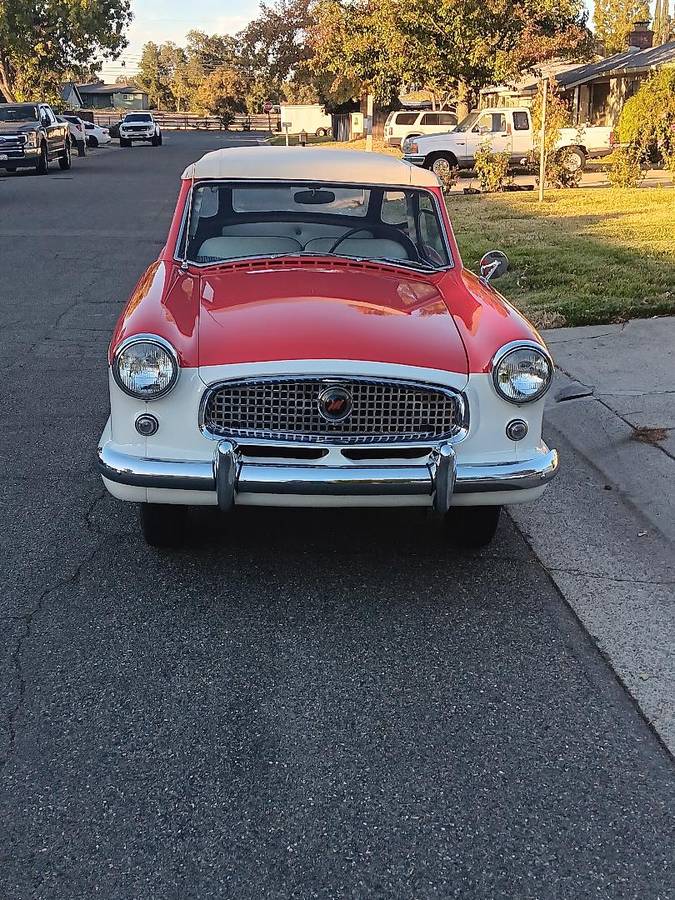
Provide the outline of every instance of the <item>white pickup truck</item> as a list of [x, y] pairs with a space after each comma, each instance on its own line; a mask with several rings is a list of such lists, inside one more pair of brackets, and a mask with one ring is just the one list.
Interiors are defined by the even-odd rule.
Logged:
[[[430, 169], [438, 175], [445, 175], [452, 168], [473, 168], [476, 149], [488, 143], [493, 152], [510, 151], [512, 164], [518, 165], [533, 151], [535, 143], [530, 110], [526, 108], [495, 108], [473, 111], [450, 132], [423, 136], [405, 141], [402, 147], [404, 158], [415, 165]], [[568, 168], [572, 171], [584, 168], [587, 158], [598, 157], [609, 154], [613, 150], [614, 139], [611, 127], [582, 126], [578, 128], [562, 128], [559, 148], [569, 147]]]

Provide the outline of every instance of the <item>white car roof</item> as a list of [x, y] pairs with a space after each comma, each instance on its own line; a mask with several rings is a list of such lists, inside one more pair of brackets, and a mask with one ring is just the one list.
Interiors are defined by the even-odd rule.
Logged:
[[222, 149], [210, 152], [184, 170], [182, 179], [272, 180], [334, 183], [371, 184], [399, 186], [438, 186], [439, 181], [431, 171], [417, 167], [390, 155], [348, 150], [330, 150], [318, 148], [255, 146]]

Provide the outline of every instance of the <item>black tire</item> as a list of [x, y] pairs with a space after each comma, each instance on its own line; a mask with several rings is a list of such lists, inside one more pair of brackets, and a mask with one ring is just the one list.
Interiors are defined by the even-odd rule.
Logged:
[[132, 143], [130, 139], [124, 138], [120, 138], [120, 147], [126, 148], [131, 147]]
[[462, 507], [458, 506], [451, 509], [445, 516], [445, 526], [451, 540], [456, 546], [464, 548], [480, 548], [486, 546], [492, 541], [498, 526], [502, 506], [488, 506]]
[[97, 138], [95, 136], [91, 135], [88, 138], [88, 143], [89, 147], [93, 148], [97, 148], [99, 146], [99, 142]]
[[160, 147], [163, 143], [163, 137], [161, 131], [160, 134], [158, 136], [158, 145], [160, 145]]
[[584, 170], [586, 162], [586, 155], [582, 148], [577, 147], [573, 147], [568, 150], [565, 161], [567, 170], [573, 173]]
[[42, 143], [40, 149], [40, 154], [35, 169], [35, 174], [40, 175], [45, 175], [48, 173], [49, 163], [46, 144]]
[[69, 170], [72, 164], [71, 149], [70, 141], [66, 141], [65, 149], [59, 157], [58, 159], [60, 170]]
[[315, 136], [320, 137], [325, 137], [327, 132], [325, 128], [321, 127], [316, 130], [315, 135]]
[[78, 157], [86, 157], [86, 144], [84, 140], [80, 140], [76, 142], [77, 144], [77, 151]]
[[149, 503], [141, 503], [140, 508], [140, 517], [142, 533], [147, 544], [156, 547], [179, 547], [183, 542], [187, 516], [187, 507], [180, 505], [168, 505]]
[[430, 154], [425, 160], [424, 167], [430, 170], [439, 177], [450, 174], [452, 170], [456, 169], [458, 166], [456, 157], [452, 153], [438, 152]]

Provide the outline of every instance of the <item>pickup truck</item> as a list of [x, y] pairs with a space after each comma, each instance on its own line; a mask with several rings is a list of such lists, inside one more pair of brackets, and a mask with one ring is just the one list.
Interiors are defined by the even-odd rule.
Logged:
[[[501, 108], [491, 107], [472, 112], [451, 131], [411, 139], [405, 142], [402, 148], [405, 160], [415, 165], [430, 169], [438, 175], [446, 175], [451, 168], [470, 169], [474, 165], [476, 149], [488, 143], [493, 152], [509, 151], [512, 165], [521, 163], [534, 151], [535, 143], [530, 108]], [[583, 169], [587, 158], [607, 155], [612, 151], [614, 142], [612, 129], [598, 126], [562, 129], [558, 148], [569, 148], [567, 165], [571, 172]]]
[[42, 103], [0, 103], [0, 168], [11, 172], [21, 167], [33, 169], [37, 175], [47, 174], [50, 161], [57, 160], [61, 169], [69, 169], [71, 165], [71, 144], [68, 124], [59, 122], [49, 105]]

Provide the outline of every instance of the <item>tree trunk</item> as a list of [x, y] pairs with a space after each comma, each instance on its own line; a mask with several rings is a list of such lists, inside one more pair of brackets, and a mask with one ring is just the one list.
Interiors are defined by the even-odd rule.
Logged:
[[0, 89], [7, 102], [16, 102], [16, 96], [13, 91], [11, 86], [7, 67], [4, 60], [0, 57]]
[[471, 109], [471, 92], [469, 84], [465, 81], [460, 79], [458, 82], [457, 91], [457, 113], [458, 121], [460, 121], [470, 113]]

